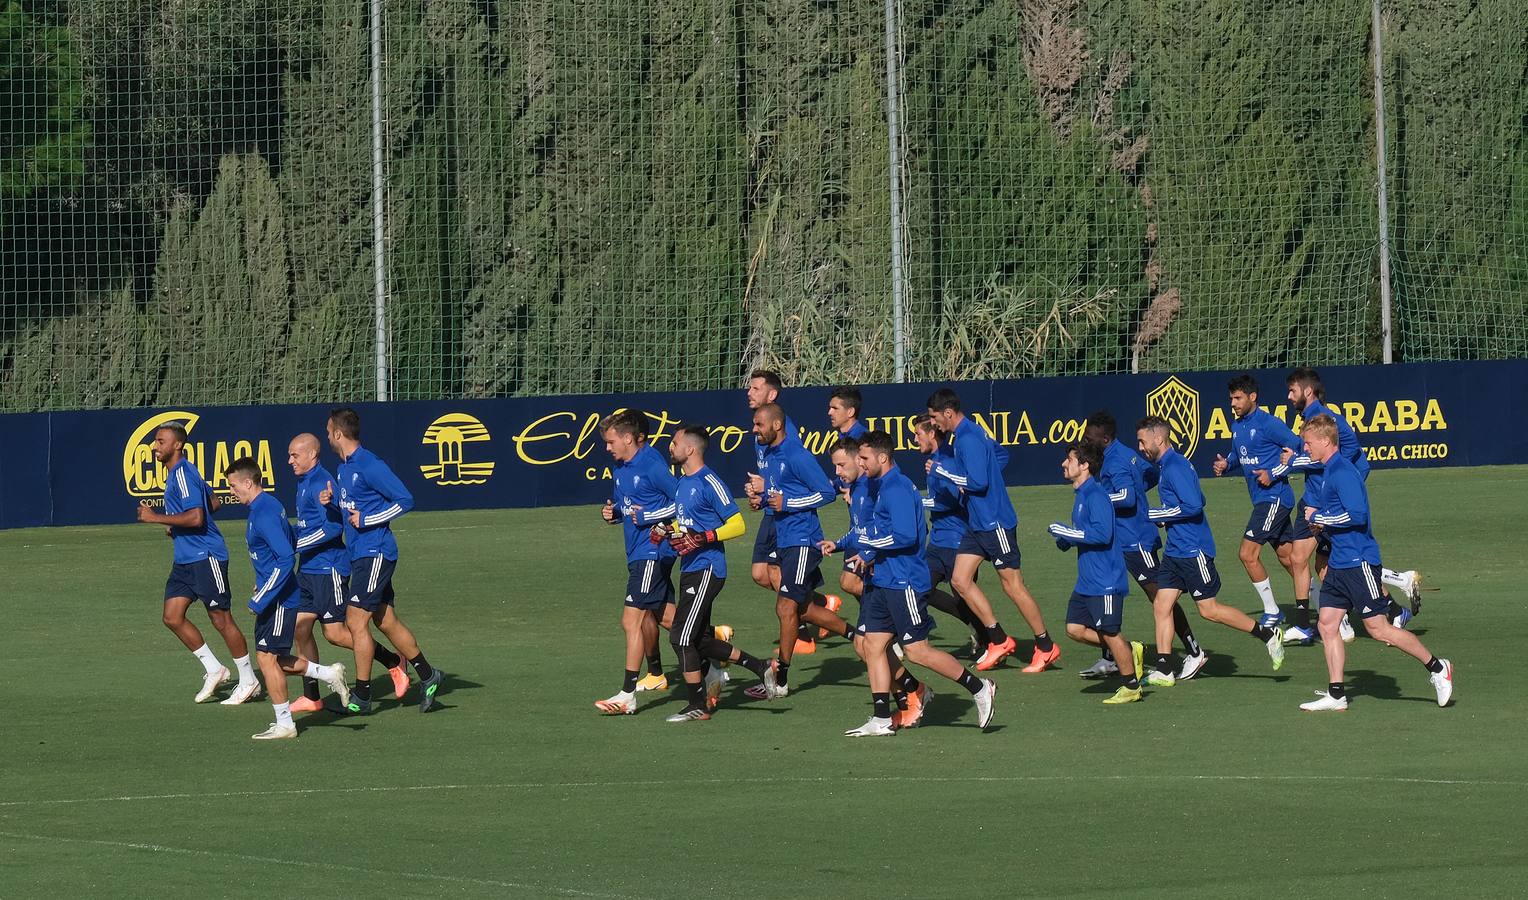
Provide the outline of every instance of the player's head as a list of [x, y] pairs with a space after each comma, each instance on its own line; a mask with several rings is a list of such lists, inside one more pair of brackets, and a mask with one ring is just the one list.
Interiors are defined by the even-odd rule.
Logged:
[[187, 439], [187, 431], [180, 422], [171, 422], [162, 425], [156, 430], [152, 447], [152, 451], [156, 459], [160, 464], [169, 465], [181, 454]]
[[1241, 418], [1251, 413], [1257, 406], [1258, 385], [1254, 377], [1249, 373], [1241, 373], [1231, 378], [1227, 384], [1229, 403], [1236, 417]]
[[779, 393], [783, 387], [783, 383], [779, 374], [773, 370], [765, 369], [757, 369], [750, 373], [746, 389], [747, 401], [750, 409], [756, 410], [766, 404], [776, 402]]
[[753, 432], [758, 441], [763, 444], [772, 446], [780, 442], [784, 436], [784, 411], [778, 404], [770, 402], [761, 405], [754, 410], [753, 421]]
[[290, 440], [288, 450], [288, 462], [294, 473], [299, 477], [305, 475], [317, 465], [320, 451], [320, 444], [318, 438], [310, 433], [301, 433]]
[[942, 434], [930, 415], [925, 414], [916, 417], [913, 424], [913, 430], [915, 441], [920, 452], [926, 454], [933, 454], [938, 450], [942, 440]]
[[361, 440], [361, 423], [359, 415], [352, 407], [338, 407], [331, 410], [326, 424], [327, 436], [331, 449], [343, 456]]
[[845, 485], [854, 483], [861, 476], [861, 471], [857, 455], [862, 442], [852, 437], [842, 437], [834, 444], [830, 456], [837, 476]]
[[841, 431], [851, 422], [860, 418], [860, 410], [862, 403], [861, 393], [858, 388], [851, 386], [840, 386], [832, 392], [828, 406], [828, 417], [833, 428]]
[[247, 456], [235, 460], [225, 468], [223, 473], [227, 479], [230, 490], [240, 502], [247, 505], [262, 492], [261, 473], [254, 459]]
[[1322, 412], [1303, 423], [1301, 431], [1301, 437], [1311, 458], [1324, 464], [1337, 451], [1339, 444], [1338, 430], [1335, 418]]
[[1090, 477], [1094, 476], [1102, 466], [1102, 450], [1098, 444], [1087, 440], [1082, 440], [1068, 445], [1062, 464], [1063, 476], [1075, 485], [1079, 485]]
[[670, 458], [673, 463], [683, 466], [692, 459], [698, 464], [703, 464], [705, 452], [709, 444], [709, 435], [705, 426], [697, 423], [685, 423], [675, 431], [670, 443]]
[[622, 463], [630, 461], [645, 442], [646, 438], [646, 416], [639, 410], [625, 409], [604, 417], [599, 424], [600, 432], [604, 440], [606, 449], [615, 460]]
[[870, 431], [861, 437], [859, 448], [857, 452], [860, 469], [864, 475], [874, 478], [882, 476], [893, 467], [892, 457], [895, 447], [895, 442], [891, 435], [882, 431]]
[[1293, 370], [1286, 378], [1289, 402], [1298, 410], [1303, 410], [1313, 402], [1325, 398], [1324, 388], [1316, 370], [1306, 367], [1301, 367]]
[[1101, 409], [1090, 414], [1085, 423], [1083, 438], [1101, 447], [1106, 446], [1115, 439], [1117, 432], [1117, 423], [1111, 412], [1106, 409]]
[[950, 388], [940, 388], [930, 395], [926, 403], [927, 413], [942, 432], [952, 432], [963, 416], [959, 396]]
[[1138, 451], [1153, 463], [1157, 462], [1166, 451], [1172, 447], [1170, 425], [1165, 419], [1151, 414], [1140, 420], [1137, 425]]

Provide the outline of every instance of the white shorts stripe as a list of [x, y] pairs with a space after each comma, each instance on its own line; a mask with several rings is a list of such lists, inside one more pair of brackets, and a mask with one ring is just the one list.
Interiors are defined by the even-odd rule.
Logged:
[[708, 568], [703, 573], [680, 634], [680, 642], [682, 646], [690, 646], [694, 636], [694, 631], [704, 604], [703, 600], [707, 595], [712, 574], [712, 570]]
[[798, 569], [795, 581], [795, 585], [804, 585], [806, 577], [806, 572], [809, 554], [806, 548], [800, 548], [798, 560]]
[[336, 568], [331, 567], [330, 573], [333, 587], [334, 605], [339, 606], [344, 605], [344, 599], [341, 580]]
[[1270, 503], [1263, 527], [1263, 531], [1267, 531], [1271, 529], [1280, 508], [1279, 502], [1275, 501]]
[[379, 578], [382, 559], [381, 556], [372, 557], [373, 565], [368, 582], [368, 593], [377, 591], [377, 585]]
[[226, 593], [227, 591], [225, 584], [224, 574], [221, 568], [219, 560], [209, 557], [208, 562], [210, 567], [214, 582], [219, 593]]
[[905, 598], [911, 620], [914, 625], [922, 625], [921, 616], [918, 611], [917, 606], [917, 595], [910, 586], [905, 589]]
[[1208, 583], [1210, 579], [1210, 575], [1207, 560], [1204, 554], [1200, 552], [1197, 557], [1199, 569], [1204, 582]]
[[655, 565], [655, 560], [648, 560], [645, 564], [643, 578], [641, 584], [641, 592], [646, 593], [651, 591]]
[[1374, 578], [1372, 569], [1366, 561], [1360, 563], [1367, 585], [1369, 591], [1370, 599], [1377, 600], [1380, 598], [1380, 592]]
[[1007, 554], [1011, 552], [1007, 538], [1006, 529], [998, 528], [995, 532], [996, 538], [1001, 552]]

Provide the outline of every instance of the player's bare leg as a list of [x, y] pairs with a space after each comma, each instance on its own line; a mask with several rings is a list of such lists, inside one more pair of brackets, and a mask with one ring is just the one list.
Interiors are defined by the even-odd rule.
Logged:
[[989, 601], [976, 581], [976, 575], [983, 558], [973, 554], [957, 554], [950, 580], [951, 585], [981, 621], [984, 627], [990, 628], [997, 624], [997, 618]]
[[1288, 565], [1294, 582], [1295, 598], [1310, 598], [1312, 583], [1311, 562], [1316, 550], [1316, 538], [1304, 538], [1290, 543], [1290, 557]]
[[649, 645], [649, 631], [652, 641], [656, 641], [656, 625], [648, 611], [630, 606], [622, 606], [621, 624], [625, 637], [625, 669], [630, 672], [639, 672], [646, 657]]
[[778, 651], [780, 662], [788, 667], [792, 659], [795, 641], [800, 621], [797, 604], [794, 600], [777, 595], [776, 610], [780, 625], [780, 639]]
[[1018, 609], [1031, 629], [1038, 635], [1046, 632], [1043, 616], [1036, 602], [1024, 582], [1019, 568], [1006, 568], [998, 570], [1001, 584], [1005, 592]]
[[1242, 539], [1239, 550], [1239, 558], [1248, 576], [1254, 583], [1263, 581], [1268, 578], [1267, 571], [1261, 560], [1262, 545], [1252, 540]]
[[[1173, 610], [1176, 606], [1181, 590], [1158, 587], [1151, 599], [1152, 603], [1155, 629], [1156, 650], [1158, 657], [1171, 657], [1175, 630]], [[1116, 663], [1120, 662], [1116, 656]]]
[[[309, 612], [299, 612], [296, 617], [295, 630], [293, 637], [293, 643], [299, 657], [317, 662], [320, 658], [317, 643], [314, 637], [314, 626], [318, 619], [316, 614]], [[322, 705], [317, 680], [305, 675], [303, 679], [303, 696], [291, 702], [291, 712], [310, 712], [322, 709]], [[266, 679], [268, 685], [270, 680], [268, 675]]]
[[369, 682], [375, 650], [373, 637], [370, 632], [372, 617], [367, 611], [358, 606], [346, 605], [346, 626], [350, 636], [355, 664], [355, 677], [358, 682]]
[[242, 658], [248, 655], [247, 643], [244, 636], [229, 611], [220, 610], [209, 610], [209, 618], [214, 628], [219, 632], [232, 655], [236, 658]]
[[286, 683], [287, 675], [297, 675], [323, 681], [336, 691], [342, 706], [349, 700], [344, 667], [339, 664], [324, 666], [299, 656], [258, 652], [257, 659], [272, 704], [276, 719], [266, 731], [252, 736], [256, 740], [295, 738], [297, 733], [291, 714]]
[[853, 638], [853, 629], [847, 622], [835, 613], [830, 611], [826, 607], [813, 604], [807, 604], [799, 615], [801, 620], [824, 629], [833, 634], [847, 638]]
[[164, 601], [162, 620], [164, 625], [190, 650], [194, 652], [205, 644], [205, 640], [196, 626], [187, 619], [187, 612], [193, 600], [191, 598], [175, 597]]
[[435, 704], [435, 694], [445, 678], [443, 673], [429, 664], [411, 631], [396, 613], [393, 604], [387, 603], [371, 614], [370, 619], [393, 645], [400, 659], [400, 666], [404, 660], [412, 665], [419, 679], [420, 701], [420, 712], [428, 712]]

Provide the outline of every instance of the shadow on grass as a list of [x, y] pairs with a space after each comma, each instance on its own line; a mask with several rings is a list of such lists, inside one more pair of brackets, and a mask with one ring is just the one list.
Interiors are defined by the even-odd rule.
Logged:
[[1422, 702], [1436, 705], [1436, 698], [1432, 696], [1403, 696], [1400, 685], [1394, 677], [1388, 674], [1383, 674], [1370, 670], [1349, 670], [1346, 672], [1349, 695], [1355, 697], [1371, 697], [1377, 699]]

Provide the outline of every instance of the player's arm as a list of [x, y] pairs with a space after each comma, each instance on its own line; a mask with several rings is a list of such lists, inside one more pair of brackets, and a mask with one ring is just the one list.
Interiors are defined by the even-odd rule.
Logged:
[[653, 465], [647, 468], [648, 476], [644, 493], [640, 498], [635, 517], [635, 524], [642, 526], [649, 526], [666, 522], [674, 517], [677, 511], [675, 500], [678, 482], [667, 465]]
[[1368, 502], [1360, 480], [1344, 471], [1329, 477], [1326, 484], [1326, 502], [1319, 511], [1311, 517], [1311, 521], [1330, 530], [1358, 530], [1364, 528], [1369, 520]]
[[360, 516], [359, 529], [373, 528], [386, 523], [404, 514], [414, 507], [414, 498], [393, 471], [379, 460], [368, 465], [365, 475], [368, 484], [388, 501], [388, 505], [377, 512]]
[[1163, 523], [1191, 519], [1203, 512], [1204, 500], [1197, 481], [1197, 476], [1190, 467], [1184, 466], [1161, 472], [1162, 506], [1150, 509], [1148, 515], [1151, 522]]
[[966, 440], [957, 442], [953, 459], [949, 457], [936, 458], [934, 469], [967, 493], [980, 495], [985, 493], [989, 486], [988, 475], [990, 449], [985, 441]]
[[1128, 469], [1128, 464], [1123, 464], [1106, 471], [1100, 479], [1100, 484], [1105, 487], [1112, 508], [1123, 511], [1129, 511], [1134, 509], [1138, 501], [1131, 474]]
[[306, 529], [297, 536], [296, 549], [301, 550], [323, 545], [343, 533], [343, 525], [337, 506], [327, 506], [317, 503], [315, 497], [309, 497], [304, 510], [300, 510], [302, 520], [306, 522], [317, 521], [318, 525]]
[[1294, 459], [1300, 456], [1300, 452], [1303, 442], [1282, 420], [1275, 416], [1269, 416], [1265, 429], [1269, 438], [1280, 447], [1291, 452], [1289, 461], [1285, 463], [1282, 453], [1280, 461], [1268, 470], [1270, 478], [1275, 481], [1287, 480], [1291, 472]]
[[177, 513], [170, 514], [156, 512], [150, 506], [140, 505], [138, 509], [138, 521], [142, 522], [182, 528], [198, 528], [202, 526], [205, 520], [204, 509], [199, 506]]
[[709, 472], [705, 477], [707, 488], [703, 495], [706, 499], [707, 506], [722, 523], [718, 528], [695, 532], [688, 532], [670, 537], [672, 548], [682, 556], [708, 545], [728, 541], [746, 534], [746, 524], [732, 496], [718, 476]]
[[276, 597], [281, 595], [282, 589], [291, 578], [295, 567], [295, 550], [278, 516], [261, 516], [255, 523], [257, 534], [270, 548], [277, 558], [275, 566], [253, 594], [248, 604], [250, 611], [259, 614], [269, 607]]
[[[917, 518], [923, 515], [921, 503], [893, 502], [879, 505], [871, 530], [859, 542], [861, 547], [870, 552], [916, 547], [918, 542], [918, 525]], [[894, 501], [901, 501], [901, 497], [887, 498]]]
[[820, 508], [832, 504], [837, 495], [823, 470], [813, 457], [805, 453], [792, 453], [787, 462], [788, 470], [801, 486], [800, 492], [785, 489], [793, 486], [786, 483], [781, 484], [782, 510], [799, 512]]

